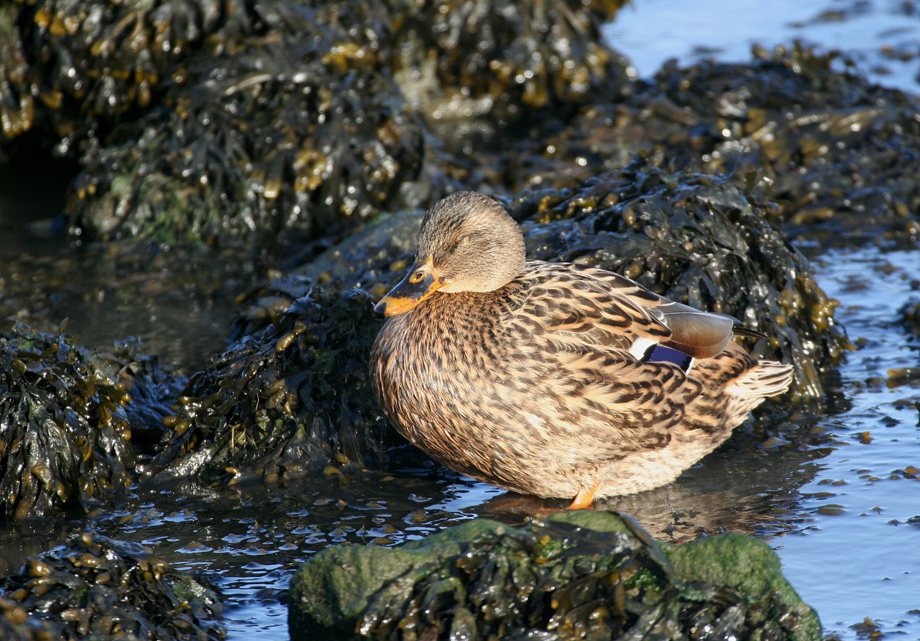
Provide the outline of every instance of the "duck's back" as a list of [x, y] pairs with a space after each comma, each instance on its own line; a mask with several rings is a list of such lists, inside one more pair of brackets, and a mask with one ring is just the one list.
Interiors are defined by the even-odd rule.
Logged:
[[672, 333], [656, 307], [669, 303], [626, 279], [598, 270], [580, 270], [572, 266], [532, 262], [518, 278], [496, 292], [435, 294], [407, 313], [389, 319], [379, 335], [372, 354], [372, 375], [378, 400], [391, 422], [413, 443], [450, 468], [508, 489], [545, 496], [569, 497], [603, 479], [598, 496], [638, 491], [666, 483], [722, 442], [762, 398], [787, 388], [790, 375], [788, 366], [758, 362], [731, 342], [715, 358], [697, 359], [688, 372], [672, 362], [643, 361], [634, 346], [669, 342]]

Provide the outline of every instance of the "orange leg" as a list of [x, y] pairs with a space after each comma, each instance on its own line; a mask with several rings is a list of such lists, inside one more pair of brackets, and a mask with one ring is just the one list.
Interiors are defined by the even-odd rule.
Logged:
[[571, 504], [566, 509], [572, 510], [575, 509], [593, 509], [593, 504], [595, 496], [601, 482], [599, 481], [589, 488], [581, 488]]

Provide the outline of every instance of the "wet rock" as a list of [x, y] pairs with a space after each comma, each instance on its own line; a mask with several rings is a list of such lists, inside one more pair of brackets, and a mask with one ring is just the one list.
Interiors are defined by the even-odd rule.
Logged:
[[154, 641], [203, 641], [226, 638], [225, 628], [218, 618], [223, 607], [218, 594], [206, 577], [179, 573], [138, 545], [85, 533], [72, 537], [54, 551], [30, 558], [24, 567], [0, 580], [0, 637], [14, 641], [48, 641], [62, 639], [134, 639]]
[[469, 157], [475, 147], [486, 146], [511, 125], [533, 125], [535, 117], [572, 112], [574, 107], [603, 97], [614, 97], [627, 82], [627, 61], [606, 45], [600, 29], [602, 22], [611, 20], [622, 5], [622, 0], [589, 1], [551, 0], [537, 4], [510, 2], [506, 0], [449, 1], [432, 3], [392, 2], [394, 25], [390, 46], [392, 50], [391, 67], [410, 107], [422, 115], [432, 132], [452, 150]]
[[741, 535], [722, 535], [680, 546], [656, 543], [629, 516], [585, 511], [556, 514], [518, 529], [480, 518], [397, 548], [361, 547], [329, 547], [303, 565], [291, 583], [289, 625], [293, 641], [320, 637], [388, 639], [456, 638], [639, 638], [655, 630], [665, 638], [692, 638], [704, 634], [713, 638], [820, 639], [821, 628], [817, 617], [781, 576], [779, 559], [763, 542]]
[[844, 235], [871, 239], [883, 232], [915, 241], [920, 233], [920, 187], [902, 167], [920, 157], [920, 127], [917, 97], [874, 85], [853, 71], [839, 69], [847, 63], [836, 53], [824, 54], [798, 45], [772, 53], [756, 50], [757, 60], [749, 64], [707, 63], [681, 68], [674, 64], [664, 66], [647, 86], [639, 83], [633, 92], [615, 103], [597, 102], [587, 106], [564, 128], [549, 137], [525, 142], [509, 156], [503, 171], [514, 191], [531, 187], [571, 187], [592, 176], [624, 166], [636, 152], [674, 168], [730, 176], [735, 186], [763, 194], [779, 205], [772, 218], [784, 221], [792, 234], [815, 235], [833, 241]]
[[[373, 398], [368, 379], [369, 350], [381, 323], [374, 315], [369, 297], [358, 289], [330, 295], [309, 283], [302, 283], [304, 291], [284, 313], [255, 322], [250, 315], [241, 321], [249, 331], [227, 352], [213, 359], [205, 370], [192, 377], [166, 423], [175, 432], [147, 471], [154, 474], [169, 466], [164, 474], [191, 475], [206, 481], [247, 479], [255, 476], [274, 483], [323, 470], [335, 474], [335, 464], [361, 465], [366, 457], [382, 457], [385, 422]], [[289, 293], [301, 294], [295, 282], [283, 287]]]
[[47, 515], [80, 512], [121, 499], [130, 480], [129, 472], [133, 469], [135, 453], [131, 442], [131, 425], [126, 408], [133, 383], [129, 375], [94, 353], [76, 346], [68, 336], [40, 333], [18, 324], [11, 333], [0, 336], [0, 500], [0, 515], [17, 519], [35, 518]]
[[[810, 263], [787, 241], [785, 234], [767, 220], [776, 207], [761, 197], [741, 191], [728, 180], [685, 172], [669, 172], [639, 159], [622, 170], [601, 175], [571, 189], [525, 190], [508, 202], [509, 211], [522, 225], [529, 258], [588, 264], [618, 272], [667, 297], [701, 309], [726, 313], [771, 337], [769, 343], [748, 344], [759, 356], [791, 363], [795, 366], [794, 393], [815, 397], [822, 396], [821, 374], [838, 363], [851, 344], [834, 320], [835, 303], [817, 286]], [[359, 284], [379, 299], [403, 277], [415, 253], [403, 240], [415, 235], [421, 220], [418, 213], [400, 213], [328, 250], [320, 258], [300, 268], [298, 272], [329, 281], [327, 287], [350, 287]]]
[[380, 207], [397, 201], [401, 184], [417, 177], [422, 159], [422, 129], [404, 109], [396, 84], [375, 62], [375, 52], [361, 48], [347, 34], [331, 25], [319, 25], [313, 13], [286, 2], [252, 2], [253, 33], [216, 52], [204, 50], [191, 55], [178, 80], [176, 70], [160, 107], [109, 136], [105, 146], [84, 156], [85, 174], [75, 183], [72, 220], [75, 230], [94, 238], [147, 237], [179, 243], [197, 239], [230, 241], [235, 237], [275, 238], [281, 231], [302, 237], [321, 230], [326, 233], [376, 214]]
[[172, 243], [230, 241], [236, 238], [274, 238], [282, 229], [307, 235], [319, 227], [353, 224], [397, 197], [401, 184], [414, 179], [421, 167], [421, 128], [404, 108], [396, 83], [377, 61], [377, 53], [334, 24], [322, 24], [314, 11], [282, 0], [192, 0], [112, 3], [100, 0], [79, 4], [48, 0], [31, 5], [15, 3], [0, 16], [0, 29], [15, 32], [0, 67], [10, 91], [2, 105], [7, 143], [31, 128], [47, 127], [44, 141], [57, 137], [56, 153], [80, 156], [84, 171], [73, 187], [69, 209], [72, 233], [82, 240], [131, 236]]
[[[274, 238], [281, 232], [303, 236], [350, 226], [379, 212], [456, 186], [443, 168], [427, 171], [419, 182], [426, 146], [440, 147], [435, 137], [423, 144], [423, 119], [451, 141], [490, 138], [521, 120], [532, 126], [536, 112], [555, 119], [601, 93], [613, 97], [626, 82], [625, 61], [603, 43], [599, 24], [618, 10], [622, 0], [552, 0], [535, 8], [496, 0], [457, 3], [353, 2], [297, 4], [283, 0], [191, 0], [111, 3], [99, 0], [74, 5], [58, 0], [9, 4], [0, 15], [0, 33], [9, 36], [0, 49], [0, 118], [5, 125], [0, 141], [15, 154], [16, 142], [27, 131], [39, 132], [38, 144], [57, 155], [79, 157], [84, 171], [73, 184], [68, 210], [72, 234], [81, 242], [130, 236], [174, 244]], [[469, 156], [468, 142], [452, 145], [462, 155]]]
[[902, 306], [899, 311], [902, 325], [915, 336], [920, 338], [920, 300], [910, 300]]

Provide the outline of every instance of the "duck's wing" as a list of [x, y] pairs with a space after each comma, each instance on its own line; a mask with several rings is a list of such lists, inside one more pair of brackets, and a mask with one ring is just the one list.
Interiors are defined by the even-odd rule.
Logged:
[[626, 351], [643, 361], [654, 347], [661, 345], [693, 358], [710, 358], [722, 352], [739, 325], [737, 320], [727, 315], [703, 312], [657, 295], [631, 280], [609, 271], [561, 264], [534, 261], [529, 263], [521, 287], [522, 297], [516, 313], [519, 322], [532, 325], [550, 340], [561, 345], [589, 344], [604, 348]]
[[670, 300], [654, 293], [631, 280], [615, 273], [594, 268], [576, 268], [578, 274], [595, 279], [605, 285], [605, 289], [618, 300], [627, 302], [619, 304], [632, 305], [634, 309], [668, 329], [670, 333], [665, 340], [659, 340], [660, 344], [679, 351], [694, 358], [711, 358], [722, 352], [734, 334], [763, 337], [760, 333], [742, 327], [737, 319], [725, 314], [705, 312]]
[[683, 368], [668, 362], [647, 362], [635, 353], [636, 345], [668, 343], [674, 334], [659, 315], [633, 298], [645, 296], [645, 289], [634, 290], [630, 280], [615, 288], [570, 266], [547, 263], [528, 263], [526, 273], [509, 285], [507, 314], [503, 324], [513, 353], [503, 363], [515, 375], [508, 377], [520, 391], [539, 389], [543, 402], [555, 412], [568, 414], [545, 423], [573, 427], [571, 438], [585, 444], [581, 452], [587, 458], [616, 459], [634, 451], [659, 449], [669, 443], [672, 429], [683, 420], [686, 406], [702, 392], [702, 383], [686, 375]]

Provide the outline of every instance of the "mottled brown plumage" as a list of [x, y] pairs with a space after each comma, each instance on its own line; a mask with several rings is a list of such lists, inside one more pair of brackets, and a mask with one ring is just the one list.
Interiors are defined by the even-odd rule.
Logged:
[[569, 264], [525, 261], [523, 239], [517, 226], [500, 205], [480, 194], [462, 191], [435, 204], [423, 220], [415, 263], [406, 278], [377, 306], [388, 318], [373, 347], [370, 364], [376, 396], [387, 417], [405, 437], [448, 468], [506, 489], [546, 497], [577, 497], [574, 506], [586, 506], [596, 497], [633, 493], [666, 484], [725, 440], [763, 398], [786, 391], [791, 380], [792, 367], [774, 362], [759, 362], [730, 340], [737, 321], [728, 316], [701, 312], [663, 298], [615, 273]]

